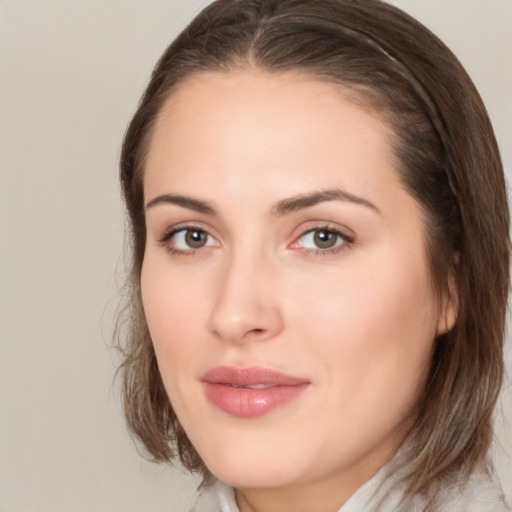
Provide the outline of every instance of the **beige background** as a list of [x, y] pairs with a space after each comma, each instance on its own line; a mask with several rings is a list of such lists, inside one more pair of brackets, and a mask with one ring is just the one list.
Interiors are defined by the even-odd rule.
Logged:
[[[0, 0], [0, 445], [0, 512], [182, 511], [195, 483], [175, 469], [155, 467], [139, 459], [124, 428], [116, 388], [112, 384], [116, 355], [108, 348], [118, 290], [123, 224], [117, 182], [117, 162], [122, 135], [157, 57], [177, 32], [206, 2], [195, 0]], [[396, 2], [440, 35], [462, 59], [486, 100], [501, 145], [508, 175], [512, 175], [512, 0], [402, 0]], [[509, 378], [503, 401], [504, 417], [498, 424], [497, 466], [509, 500], [512, 501], [512, 392]], [[510, 374], [510, 342], [507, 348]]]

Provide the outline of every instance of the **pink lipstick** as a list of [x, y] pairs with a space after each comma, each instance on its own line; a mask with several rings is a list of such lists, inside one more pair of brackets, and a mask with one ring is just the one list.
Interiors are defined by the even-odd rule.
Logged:
[[260, 416], [296, 398], [304, 392], [310, 384], [308, 380], [287, 375], [267, 368], [257, 367], [238, 368], [225, 366], [210, 369], [201, 379], [204, 386], [206, 395], [210, 402], [223, 411], [234, 416], [250, 418]]

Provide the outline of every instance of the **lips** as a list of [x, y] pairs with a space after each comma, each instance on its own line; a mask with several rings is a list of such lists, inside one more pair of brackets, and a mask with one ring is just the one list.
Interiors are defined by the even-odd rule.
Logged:
[[238, 368], [223, 366], [211, 369], [201, 378], [208, 400], [215, 406], [228, 414], [239, 417], [250, 418], [260, 416], [299, 397], [311, 385], [308, 380], [287, 375], [267, 368], [257, 367]]

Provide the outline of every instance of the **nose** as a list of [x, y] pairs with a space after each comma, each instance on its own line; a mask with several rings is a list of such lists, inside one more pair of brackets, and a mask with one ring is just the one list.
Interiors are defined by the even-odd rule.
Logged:
[[268, 340], [279, 334], [283, 328], [283, 317], [275, 287], [275, 280], [269, 267], [261, 258], [240, 258], [231, 261], [220, 271], [217, 277], [215, 298], [209, 320], [210, 331], [219, 339], [224, 342], [234, 344], [245, 343], [252, 340]]

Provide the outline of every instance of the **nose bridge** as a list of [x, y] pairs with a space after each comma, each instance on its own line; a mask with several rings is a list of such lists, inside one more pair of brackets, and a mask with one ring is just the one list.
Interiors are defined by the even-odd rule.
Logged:
[[273, 275], [271, 261], [261, 253], [250, 249], [233, 251], [227, 256], [223, 266], [219, 270], [216, 297], [211, 311], [210, 328], [215, 335], [224, 341], [232, 343], [239, 343], [253, 339], [267, 339], [276, 335], [282, 329], [282, 318], [277, 295], [272, 293]]

